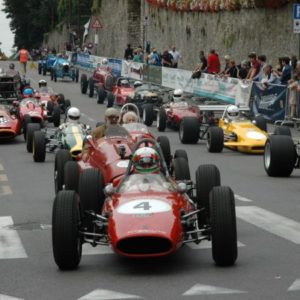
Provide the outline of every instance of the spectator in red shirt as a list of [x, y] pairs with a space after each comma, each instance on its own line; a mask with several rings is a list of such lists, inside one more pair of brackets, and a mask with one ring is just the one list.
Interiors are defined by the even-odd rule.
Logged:
[[214, 49], [211, 49], [210, 51], [210, 55], [208, 57], [207, 61], [208, 65], [207, 69], [207, 73], [214, 74], [218, 74], [220, 71], [220, 60], [217, 54], [216, 54]]
[[251, 53], [248, 55], [249, 59], [250, 57], [251, 67], [248, 73], [247, 78], [247, 79], [252, 80], [253, 80], [255, 76], [257, 76], [260, 70], [260, 64], [255, 53]]

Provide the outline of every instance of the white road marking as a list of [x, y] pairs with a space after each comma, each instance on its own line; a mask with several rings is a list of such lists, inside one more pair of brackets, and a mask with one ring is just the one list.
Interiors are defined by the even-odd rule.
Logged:
[[254, 206], [240, 206], [236, 207], [237, 217], [247, 222], [265, 230], [297, 244], [300, 244], [300, 223], [293, 220], [271, 212], [261, 208]]
[[[192, 243], [187, 244], [187, 246], [194, 250], [206, 249], [210, 249], [211, 247], [211, 241], [204, 240], [202, 241], [198, 244]], [[246, 245], [240, 242], [238, 242], [238, 247], [243, 247]]]
[[247, 292], [239, 290], [230, 289], [222, 287], [207, 285], [197, 284], [195, 285], [184, 293], [181, 295], [186, 296], [205, 295], [224, 294], [230, 294], [247, 293]]
[[1, 294], [0, 295], [0, 300], [23, 300], [25, 299], [17, 298]]
[[13, 194], [12, 193], [12, 191], [10, 187], [11, 186], [5, 185], [1, 186], [0, 187], [0, 196], [9, 195]]
[[7, 175], [5, 174], [0, 174], [0, 181], [4, 182], [2, 181], [8, 181]]
[[114, 291], [102, 289], [96, 289], [90, 293], [78, 299], [79, 300], [101, 300], [120, 299], [138, 299], [142, 298], [142, 297], [134, 295], [122, 293]]
[[96, 123], [96, 120], [95, 120], [84, 113], [81, 113], [82, 116], [86, 119], [92, 122]]
[[9, 226], [13, 225], [13, 221], [11, 217], [9, 216], [3, 216], [5, 217], [0, 217], [0, 259], [8, 259], [23, 258], [27, 258], [27, 255], [18, 234], [16, 230], [10, 229]]
[[300, 290], [300, 278], [296, 279], [293, 283], [288, 289], [288, 291], [296, 291]]
[[239, 195], [237, 194], [235, 194], [235, 199], [243, 202], [252, 202], [253, 200], [247, 198]]

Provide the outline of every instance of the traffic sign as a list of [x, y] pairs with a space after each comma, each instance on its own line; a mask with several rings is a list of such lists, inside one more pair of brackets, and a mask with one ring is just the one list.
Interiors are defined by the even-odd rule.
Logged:
[[294, 26], [294, 33], [296, 33], [300, 34], [300, 4], [294, 4], [293, 10]]
[[92, 26], [93, 29], [98, 29], [103, 28], [103, 26], [98, 18], [96, 18], [93, 23]]

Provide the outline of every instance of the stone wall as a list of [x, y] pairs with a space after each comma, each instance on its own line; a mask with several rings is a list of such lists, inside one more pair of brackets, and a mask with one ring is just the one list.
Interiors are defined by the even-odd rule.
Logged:
[[[293, 2], [279, 9], [244, 9], [232, 12], [226, 11], [215, 13], [187, 12], [177, 12], [150, 6], [143, 0], [102, 0], [100, 18], [104, 28], [99, 30], [99, 45], [91, 51], [97, 55], [123, 58], [125, 48], [127, 43], [136, 46], [142, 44], [145, 39], [149, 41], [151, 45], [162, 51], [166, 46], [175, 44], [182, 54], [184, 63], [180, 68], [192, 69], [198, 61], [199, 50], [204, 50], [207, 54], [210, 48], [215, 48], [221, 57], [228, 54], [238, 62], [246, 58], [249, 52], [254, 51], [259, 54], [265, 54], [272, 64], [276, 64], [278, 56], [287, 55], [299, 55], [299, 35], [293, 34]], [[65, 38], [56, 34], [50, 35], [48, 44], [54, 43], [63, 47], [65, 43]], [[86, 42], [94, 42], [95, 30], [90, 29]], [[144, 16], [148, 17], [149, 25], [144, 26]]]

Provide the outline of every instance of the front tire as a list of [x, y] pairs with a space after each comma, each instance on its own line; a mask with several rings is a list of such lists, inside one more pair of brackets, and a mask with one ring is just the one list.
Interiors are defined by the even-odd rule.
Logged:
[[212, 255], [215, 262], [218, 266], [230, 266], [234, 264], [237, 258], [238, 253], [237, 246], [237, 233], [236, 224], [235, 201], [233, 191], [228, 187], [221, 186], [219, 187], [214, 187], [211, 192], [210, 199], [210, 212], [211, 228], [212, 250]]
[[162, 132], [165, 131], [165, 130], [167, 126], [167, 115], [166, 110], [162, 108], [163, 109], [160, 109], [157, 115], [157, 127], [158, 131]]
[[294, 169], [297, 155], [295, 148], [294, 143], [291, 137], [286, 135], [270, 135], [265, 145], [264, 158], [264, 167], [267, 174], [272, 177], [289, 177]]
[[33, 136], [35, 131], [39, 131], [41, 129], [40, 124], [36, 123], [30, 123], [27, 125], [26, 136], [26, 147], [28, 152], [31, 153], [32, 153], [33, 149]]
[[224, 134], [222, 128], [215, 126], [211, 126], [213, 127], [209, 127], [207, 134], [207, 148], [209, 152], [214, 153], [218, 153], [222, 152], [224, 145]]
[[81, 77], [80, 81], [81, 87], [81, 92], [82, 94], [86, 94], [88, 86], [87, 74], [86, 76], [86, 74], [82, 74]]
[[154, 114], [153, 105], [151, 104], [145, 104], [143, 107], [143, 121], [146, 126], [151, 126], [153, 124]]
[[79, 233], [80, 219], [80, 209], [78, 197], [75, 191], [60, 191], [56, 196], [54, 200], [52, 215], [52, 243], [54, 259], [58, 267], [62, 270], [68, 270], [75, 269], [78, 265], [81, 259], [82, 251], [82, 241]]

